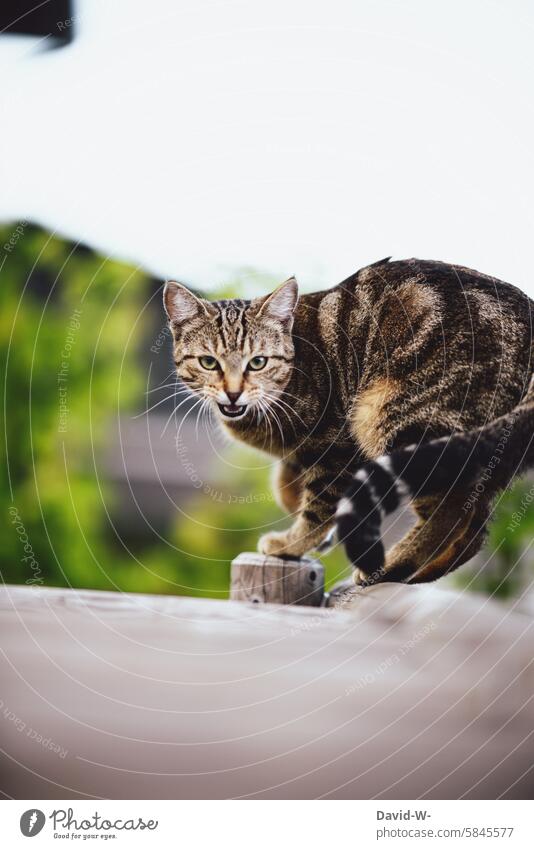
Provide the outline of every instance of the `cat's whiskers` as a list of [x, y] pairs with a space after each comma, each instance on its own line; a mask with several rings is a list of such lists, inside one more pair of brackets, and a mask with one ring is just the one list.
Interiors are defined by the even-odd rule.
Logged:
[[[154, 388], [150, 389], [145, 392], [145, 395], [151, 394], [158, 391], [161, 391], [167, 388], [175, 387], [179, 387], [179, 381], [174, 381], [174, 382], [161, 385]], [[184, 389], [177, 390], [181, 392], [188, 391], [184, 388]]]
[[271, 414], [280, 432], [282, 443], [284, 445], [284, 434], [282, 425], [276, 412], [270, 406], [265, 408], [266, 416], [268, 420]]
[[[143, 416], [148, 414], [162, 404], [176, 397], [178, 393], [174, 392], [157, 402], [151, 407], [141, 413], [134, 416], [131, 418], [136, 419]], [[183, 399], [186, 400], [188, 399]]]
[[176, 438], [175, 436], [176, 443], [180, 437], [180, 433], [186, 421], [189, 416], [203, 400], [201, 397], [186, 413], [182, 419], [178, 428], [177, 429]]
[[[295, 426], [295, 424], [288, 412], [279, 402], [279, 399], [264, 393], [264, 397], [268, 399], [271, 410], [274, 416], [275, 414], [273, 407], [278, 407], [281, 413], [283, 413], [287, 419], [296, 437], [298, 435]], [[304, 427], [306, 427], [305, 423], [299, 415], [289, 406], [289, 409], [300, 421]], [[281, 431], [283, 429], [280, 424]]]
[[208, 405], [208, 420], [210, 424], [211, 427], [214, 428], [216, 423], [213, 404]]
[[[278, 423], [280, 431], [283, 435], [283, 426], [276, 411], [275, 411], [271, 405], [270, 409], [273, 416]], [[294, 424], [289, 417], [282, 408], [280, 408], [281, 412], [284, 412], [289, 421], [295, 436], [298, 436], [297, 432], [295, 428]]]
[[269, 451], [273, 450], [272, 449], [273, 439], [273, 431], [271, 422], [268, 415], [268, 412], [262, 400], [258, 399], [257, 403], [269, 428], [270, 436], [270, 440]]
[[198, 429], [200, 420], [203, 415], [206, 411], [211, 409], [210, 402], [212, 399], [210, 395], [207, 395], [202, 401], [200, 408], [197, 413], [195, 432], [197, 441], [199, 436]]
[[291, 419], [287, 412], [282, 408], [285, 407], [294, 415], [299, 419], [303, 426], [306, 426], [304, 421], [294, 408], [277, 395], [276, 397], [269, 395], [267, 395], [270, 401], [276, 405], [280, 406], [280, 408], [286, 415], [291, 421]]
[[[161, 387], [170, 377], [174, 378], [175, 382], [177, 382], [181, 379], [177, 376], [176, 370], [174, 367], [162, 380], [160, 384]], [[150, 367], [149, 374], [150, 374], [151, 369]]]
[[[249, 405], [253, 408], [255, 425], [259, 427], [264, 419], [269, 428], [270, 435], [269, 450], [270, 452], [272, 450], [273, 438], [273, 434], [272, 425], [268, 417], [266, 408], [261, 399], [261, 393], [257, 391], [250, 398]], [[265, 450], [265, 441], [267, 437], [266, 433], [261, 447]]]
[[293, 361], [292, 367], [291, 368], [296, 371], [303, 375], [309, 382], [310, 379], [310, 373], [301, 368], [296, 366]]
[[[185, 403], [190, 399], [190, 395], [182, 400], [179, 404], [175, 406], [173, 410], [169, 416], [167, 420], [161, 435], [161, 439], [163, 437], [172, 418], [175, 417], [178, 410]], [[197, 401], [193, 405], [189, 411], [187, 411], [186, 415], [182, 421], [186, 419], [188, 414], [198, 405], [199, 401]]]
[[281, 398], [282, 396], [286, 396], [290, 398], [295, 399], [298, 403], [302, 402], [302, 396], [299, 396], [289, 392], [287, 389], [284, 389], [278, 397]]

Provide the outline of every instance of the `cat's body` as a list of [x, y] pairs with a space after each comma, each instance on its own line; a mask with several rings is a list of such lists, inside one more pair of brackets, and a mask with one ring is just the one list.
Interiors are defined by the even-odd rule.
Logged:
[[[368, 580], [431, 580], [463, 563], [479, 549], [493, 496], [529, 461], [534, 413], [512, 412], [511, 432], [496, 455], [502, 433], [507, 432], [508, 416], [522, 401], [530, 411], [528, 389], [534, 369], [532, 335], [534, 304], [516, 288], [466, 268], [436, 262], [413, 260], [390, 262], [385, 260], [361, 270], [333, 289], [296, 297], [296, 284], [291, 280], [267, 299], [212, 303], [199, 318], [219, 335], [209, 339], [209, 351], [220, 366], [220, 400], [232, 370], [223, 363], [234, 358], [235, 397], [252, 400], [241, 414], [222, 413], [223, 424], [233, 436], [282, 459], [276, 487], [282, 503], [295, 520], [288, 532], [266, 534], [259, 543], [263, 552], [296, 557], [318, 546], [336, 523], [352, 560]], [[420, 517], [418, 525], [384, 558], [379, 535], [381, 516], [397, 506], [402, 497], [409, 497]], [[167, 292], [166, 301], [178, 353], [191, 349], [190, 360], [198, 356], [194, 339], [203, 333], [193, 314], [178, 322]], [[250, 356], [267, 362], [254, 375], [244, 366], [242, 383], [238, 380], [239, 364]], [[481, 491], [472, 499], [470, 494], [490, 460], [494, 458]], [[258, 394], [257, 379], [267, 367], [265, 396]], [[499, 431], [489, 438], [491, 423], [505, 416]], [[181, 375], [191, 386], [196, 380], [182, 371]], [[258, 344], [266, 356], [258, 356]]]

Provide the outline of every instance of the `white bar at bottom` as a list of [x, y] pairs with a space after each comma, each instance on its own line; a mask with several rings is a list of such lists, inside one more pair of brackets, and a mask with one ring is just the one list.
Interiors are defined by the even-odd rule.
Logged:
[[415, 847], [475, 847], [489, 844], [494, 847], [526, 847], [532, 845], [531, 804], [527, 801], [386, 801], [286, 801], [282, 800], [220, 801], [128, 800], [14, 801], [0, 802], [0, 831], [3, 847], [28, 846], [28, 839], [36, 836], [36, 847], [59, 846], [67, 842], [88, 845], [171, 847], [210, 847], [230, 846], [236, 849], [280, 849], [300, 845], [313, 849], [332, 847], [404, 846]]

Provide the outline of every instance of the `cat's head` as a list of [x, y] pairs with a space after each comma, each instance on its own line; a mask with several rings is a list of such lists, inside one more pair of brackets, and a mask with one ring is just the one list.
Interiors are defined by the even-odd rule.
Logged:
[[298, 298], [297, 280], [290, 278], [271, 294], [248, 301], [236, 299], [212, 302], [199, 298], [178, 282], [167, 282], [164, 291], [164, 303], [174, 341], [174, 358], [178, 375], [192, 391], [211, 401], [223, 420], [240, 420], [253, 411], [261, 416], [275, 402], [289, 381], [294, 355], [292, 336], [293, 317]]

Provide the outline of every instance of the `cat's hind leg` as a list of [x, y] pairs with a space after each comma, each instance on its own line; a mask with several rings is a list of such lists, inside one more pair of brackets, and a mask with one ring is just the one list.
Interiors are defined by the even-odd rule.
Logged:
[[369, 576], [368, 583], [396, 582], [421, 583], [435, 580], [453, 571], [477, 553], [484, 540], [484, 530], [489, 508], [486, 502], [468, 511], [464, 510], [465, 496], [455, 495], [444, 497], [437, 496], [414, 501], [413, 506], [419, 518], [415, 526], [386, 554], [384, 567], [380, 574]]
[[443, 576], [452, 572], [475, 556], [481, 548], [485, 540], [487, 531], [487, 522], [490, 512], [490, 501], [481, 501], [470, 512], [471, 519], [463, 534], [456, 537], [436, 556], [432, 558], [412, 575], [408, 583], [424, 583], [434, 581]]
[[[371, 584], [386, 581], [408, 581], [418, 572], [418, 580], [433, 580], [468, 559], [464, 551], [469, 550], [471, 557], [476, 552], [477, 538], [482, 542], [484, 524], [488, 514], [492, 491], [485, 493], [473, 504], [466, 500], [466, 480], [459, 482], [460, 474], [455, 475], [452, 486], [449, 479], [452, 474], [449, 467], [443, 472], [445, 489], [422, 495], [419, 490], [426, 487], [424, 469], [417, 471], [417, 465], [406, 475], [404, 451], [366, 462], [355, 474], [337, 509], [336, 520], [338, 539], [344, 545], [349, 558], [358, 571], [354, 577], [359, 583]], [[386, 556], [381, 538], [382, 519], [408, 501], [414, 504], [419, 516], [419, 522]], [[394, 459], [401, 459], [401, 469], [394, 470]], [[414, 456], [412, 449], [407, 449], [409, 459]], [[472, 522], [472, 540], [467, 533]]]

